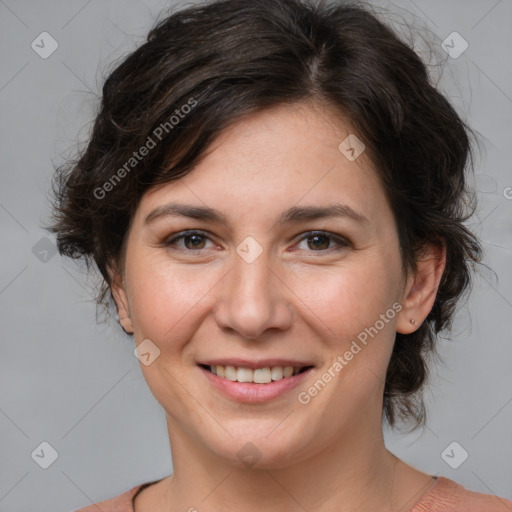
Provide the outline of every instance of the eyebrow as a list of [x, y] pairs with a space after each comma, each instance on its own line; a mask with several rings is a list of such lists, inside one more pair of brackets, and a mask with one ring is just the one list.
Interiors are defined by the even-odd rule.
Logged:
[[[369, 220], [362, 214], [357, 212], [347, 205], [337, 203], [325, 206], [307, 206], [301, 207], [295, 206], [283, 212], [278, 219], [277, 223], [281, 224], [322, 219], [324, 218], [341, 217], [349, 218], [361, 224], [369, 224]], [[176, 203], [169, 203], [155, 209], [148, 214], [145, 219], [144, 224], [148, 224], [160, 218], [172, 216], [177, 217], [185, 217], [205, 221], [215, 222], [228, 227], [230, 223], [225, 216], [220, 212], [209, 207], [202, 207], [191, 205]]]

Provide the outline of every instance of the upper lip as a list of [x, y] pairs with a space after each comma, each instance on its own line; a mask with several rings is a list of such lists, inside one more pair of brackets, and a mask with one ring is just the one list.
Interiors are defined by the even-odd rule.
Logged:
[[206, 361], [202, 361], [197, 364], [215, 366], [219, 365], [224, 366], [232, 366], [254, 369], [279, 366], [286, 367], [292, 367], [301, 368], [310, 366], [314, 366], [311, 362], [305, 361], [300, 361], [284, 359], [272, 359], [250, 360], [252, 361], [240, 358], [225, 358], [221, 359], [214, 359]]

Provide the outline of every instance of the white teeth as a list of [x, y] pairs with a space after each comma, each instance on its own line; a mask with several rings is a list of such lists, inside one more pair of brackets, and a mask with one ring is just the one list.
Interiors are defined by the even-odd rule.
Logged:
[[233, 366], [225, 366], [225, 378], [232, 381], [236, 381], [237, 379], [237, 369]]
[[253, 374], [253, 382], [261, 384], [270, 383], [272, 380], [271, 371], [269, 367], [265, 368], [257, 369], [252, 372]]
[[272, 367], [271, 372], [271, 376], [272, 380], [279, 380], [283, 378], [283, 367], [276, 366], [278, 367]]
[[266, 367], [253, 370], [249, 368], [217, 365], [210, 366], [210, 371], [217, 376], [233, 381], [252, 383], [265, 384], [295, 375], [299, 373], [300, 369], [299, 367], [295, 368], [291, 366], [281, 367], [283, 366]]
[[284, 367], [283, 373], [284, 377], [284, 378], [292, 376], [293, 372], [293, 367], [288, 367]]
[[245, 368], [238, 368], [237, 371], [237, 381], [240, 382], [252, 382], [253, 378], [253, 372], [251, 369]]

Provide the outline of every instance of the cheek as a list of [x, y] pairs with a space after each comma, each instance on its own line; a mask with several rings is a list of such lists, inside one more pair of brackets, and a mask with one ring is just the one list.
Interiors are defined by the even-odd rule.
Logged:
[[[396, 300], [398, 279], [394, 271], [396, 264], [391, 263], [389, 258], [368, 254], [363, 258], [347, 260], [344, 264], [331, 269], [314, 269], [301, 273], [297, 272], [291, 287], [300, 299], [297, 304], [302, 302], [307, 306], [300, 309], [325, 334], [321, 337], [334, 345], [343, 345], [355, 338], [366, 328], [373, 326], [380, 316], [390, 309]], [[394, 333], [394, 310], [388, 314], [385, 327], [379, 330]], [[382, 327], [380, 322], [378, 327]]]
[[[313, 277], [304, 281], [299, 295], [308, 306], [304, 310], [309, 327], [313, 329], [323, 343], [322, 349], [326, 351], [325, 365], [318, 378], [328, 383], [314, 400], [317, 408], [330, 411], [330, 417], [343, 422], [348, 410], [355, 415], [366, 413], [365, 404], [374, 404], [381, 400], [386, 371], [394, 343], [396, 318], [401, 306], [395, 299], [394, 285], [389, 266], [368, 260], [365, 265], [356, 265]], [[302, 390], [315, 397], [316, 389]], [[333, 403], [344, 405], [335, 411], [331, 407]]]
[[205, 306], [212, 301], [216, 283], [221, 279], [225, 272], [221, 272], [219, 268], [188, 265], [170, 265], [161, 258], [147, 259], [144, 265], [135, 262], [127, 272], [132, 284], [130, 288], [133, 315], [139, 336], [154, 340], [160, 346], [167, 348], [171, 345], [176, 348], [187, 341], [200, 324]]

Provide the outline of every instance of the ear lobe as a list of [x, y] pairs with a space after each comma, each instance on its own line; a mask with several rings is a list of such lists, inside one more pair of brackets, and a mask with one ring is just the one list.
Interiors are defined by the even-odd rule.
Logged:
[[111, 277], [111, 292], [116, 305], [120, 323], [124, 330], [129, 334], [133, 334], [134, 331], [130, 316], [130, 312], [126, 293], [124, 285], [121, 281], [118, 274], [110, 273]]
[[415, 331], [421, 325], [432, 309], [443, 274], [446, 263], [446, 248], [445, 244], [434, 244], [432, 243], [425, 246], [424, 250], [421, 256], [417, 261], [417, 269], [415, 273], [409, 277], [404, 293], [402, 304], [403, 308], [399, 314], [396, 327], [397, 332], [404, 334], [409, 334]]

